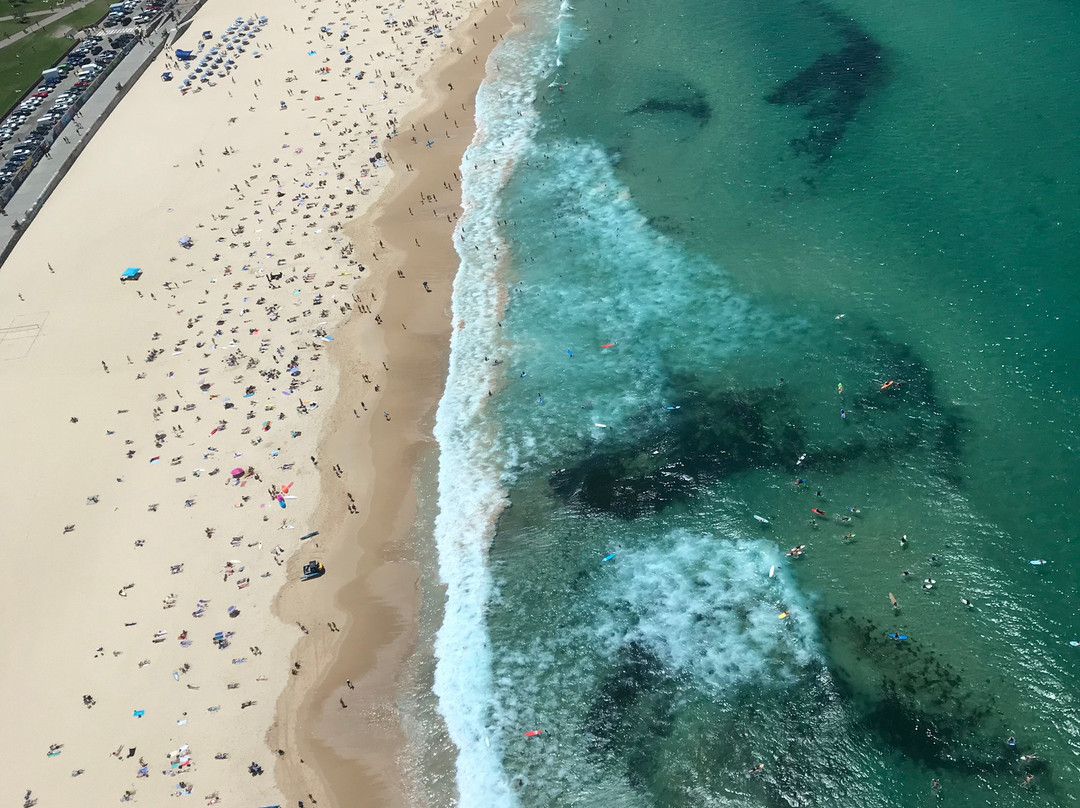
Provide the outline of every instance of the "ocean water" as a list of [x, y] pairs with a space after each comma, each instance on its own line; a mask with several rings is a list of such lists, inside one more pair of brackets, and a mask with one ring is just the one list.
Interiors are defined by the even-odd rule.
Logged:
[[[532, 1], [518, 11], [528, 26], [494, 51], [478, 101], [478, 134], [465, 158], [450, 370], [435, 429], [440, 447], [435, 540], [442, 612], [435, 643], [434, 696], [454, 753], [456, 777], [430, 804], [473, 806], [913, 806], [938, 798], [952, 805], [1072, 805], [1080, 794], [1080, 661], [1076, 550], [1080, 327], [1077, 124], [1080, 120], [1080, 10], [1056, 2], [910, 3], [678, 0], [660, 5], [622, 0]], [[418, 727], [417, 745], [438, 744], [438, 732]]]

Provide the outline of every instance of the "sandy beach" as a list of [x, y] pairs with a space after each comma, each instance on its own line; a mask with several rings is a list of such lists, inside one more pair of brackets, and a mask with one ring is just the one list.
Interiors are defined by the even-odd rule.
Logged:
[[[188, 75], [168, 51], [147, 71], [100, 130], [0, 270], [0, 368], [5, 528], [0, 546], [0, 622], [7, 636], [0, 659], [0, 750], [9, 772], [0, 788], [4, 804], [76, 805], [126, 801], [160, 804], [167, 794], [236, 805], [323, 804], [408, 804], [397, 764], [404, 739], [393, 705], [395, 681], [415, 637], [416, 577], [406, 542], [414, 509], [411, 481], [445, 374], [450, 290], [456, 261], [449, 238], [457, 213], [455, 172], [473, 129], [472, 103], [490, 47], [509, 26], [499, 8], [409, 1], [390, 7], [271, 0], [253, 11], [251, 41], [241, 52], [223, 45], [209, 81], [162, 82], [162, 71]], [[206, 56], [236, 13], [211, 0], [176, 45]], [[325, 563], [325, 577], [299, 581], [309, 561]], [[119, 280], [128, 267], [142, 271], [138, 280]]]

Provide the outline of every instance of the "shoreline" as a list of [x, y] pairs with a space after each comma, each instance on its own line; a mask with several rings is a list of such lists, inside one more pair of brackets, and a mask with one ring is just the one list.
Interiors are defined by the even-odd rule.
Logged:
[[[435, 450], [432, 426], [448, 370], [451, 293], [458, 262], [452, 236], [460, 207], [459, 165], [475, 133], [475, 96], [485, 77], [488, 55], [511, 26], [508, 11], [491, 3], [476, 9], [453, 34], [452, 51], [421, 83], [431, 92], [421, 107], [407, 116], [398, 135], [383, 145], [396, 170], [388, 187], [369, 214], [344, 226], [353, 244], [380, 244], [373, 257], [382, 270], [380, 289], [369, 290], [384, 319], [380, 326], [368, 318], [354, 318], [341, 332], [342, 343], [333, 363], [341, 383], [335, 406], [319, 444], [319, 455], [339, 464], [360, 465], [373, 482], [358, 482], [360, 519], [332, 518], [330, 560], [357, 575], [334, 590], [315, 594], [313, 602], [298, 602], [296, 590], [282, 590], [274, 610], [286, 621], [310, 611], [339, 615], [346, 627], [330, 642], [302, 636], [294, 655], [303, 665], [315, 659], [316, 686], [304, 688], [299, 677], [283, 693], [271, 739], [289, 736], [294, 748], [305, 747], [304, 762], [282, 760], [281, 780], [305, 784], [304, 794], [320, 785], [329, 789], [332, 805], [356, 805], [403, 806], [415, 804], [402, 771], [408, 745], [397, 704], [405, 667], [416, 649], [420, 608], [419, 573], [410, 541], [417, 515], [416, 484], [426, 454]], [[340, 509], [342, 498], [339, 481], [322, 472], [320, 513]], [[355, 413], [357, 402], [369, 400], [378, 378], [386, 379], [378, 412]], [[371, 345], [381, 341], [381, 350], [371, 354]], [[388, 264], [402, 271], [389, 276]], [[298, 728], [285, 734], [281, 724]], [[389, 423], [379, 413], [391, 413]]]

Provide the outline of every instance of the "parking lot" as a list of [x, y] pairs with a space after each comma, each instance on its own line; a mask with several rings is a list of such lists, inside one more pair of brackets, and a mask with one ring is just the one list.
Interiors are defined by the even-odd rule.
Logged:
[[[125, 55], [146, 29], [152, 28], [175, 0], [126, 0], [110, 7], [109, 15], [93, 31], [78, 42], [67, 54], [63, 63], [43, 72], [41, 81], [0, 124], [0, 192], [7, 186], [20, 184], [40, 159], [47, 154], [52, 143], [75, 116], [90, 94], [101, 82], [97, 80]], [[11, 195], [7, 193], [0, 193], [1, 200]]]

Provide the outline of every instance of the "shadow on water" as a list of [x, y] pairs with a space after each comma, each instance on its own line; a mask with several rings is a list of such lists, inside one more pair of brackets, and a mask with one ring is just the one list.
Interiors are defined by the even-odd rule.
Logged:
[[[932, 372], [910, 347], [891, 340], [873, 326], [865, 326], [864, 340], [846, 345], [847, 357], [831, 356], [833, 363], [847, 362], [851, 377], [876, 380], [851, 393], [847, 406], [860, 414], [837, 430], [835, 423], [823, 424], [805, 411], [795, 392], [821, 385], [821, 379], [793, 379], [770, 386], [736, 390], [729, 380], [684, 370], [670, 374], [668, 398], [682, 403], [660, 426], [649, 412], [642, 412], [637, 422], [619, 431], [631, 441], [614, 440], [551, 477], [552, 488], [569, 506], [586, 512], [601, 511], [629, 520], [689, 499], [704, 485], [721, 478], [763, 469], [787, 474], [808, 471], [837, 472], [858, 465], [892, 463], [916, 451], [929, 450], [945, 462], [935, 464], [935, 472], [948, 481], [960, 484], [955, 470], [963, 445], [964, 426], [957, 409], [937, 400]], [[806, 367], [822, 366], [809, 358]]]
[[884, 48], [855, 22], [821, 5], [817, 11], [842, 40], [843, 46], [838, 50], [825, 53], [764, 97], [768, 103], [776, 105], [793, 105], [803, 108], [803, 116], [810, 124], [805, 135], [791, 140], [790, 144], [795, 154], [808, 156], [817, 164], [828, 161], [870, 93], [884, 84], [886, 69]]

